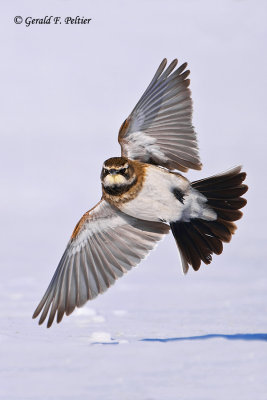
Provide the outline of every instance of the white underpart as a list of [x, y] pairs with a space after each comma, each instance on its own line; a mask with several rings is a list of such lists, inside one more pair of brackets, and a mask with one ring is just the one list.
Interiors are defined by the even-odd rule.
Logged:
[[206, 206], [207, 198], [198, 191], [190, 187], [190, 191], [189, 195], [185, 197], [184, 206], [185, 206], [183, 211], [182, 220], [186, 222], [190, 221], [190, 219], [199, 218], [210, 221], [215, 220], [216, 220], [217, 216], [217, 215], [214, 210], [213, 211], [210, 207]]
[[160, 149], [160, 147], [156, 143], [156, 139], [140, 131], [139, 132], [135, 132], [127, 136], [128, 143], [125, 143], [124, 146], [127, 154], [131, 154], [131, 158], [134, 159], [138, 158], [144, 161], [148, 161], [152, 156], [164, 161], [168, 161], [167, 160], [164, 154]]
[[[127, 214], [131, 215], [138, 218], [153, 221], [162, 221], [166, 222], [183, 221], [189, 221], [193, 218], [201, 218], [207, 220], [216, 220], [216, 213], [206, 205], [207, 198], [190, 186], [190, 182], [179, 176], [180, 175], [173, 174], [162, 168], [154, 166], [150, 166], [147, 170], [147, 175], [142, 189], [136, 198], [122, 205], [121, 210]], [[180, 190], [184, 195], [183, 203], [176, 198], [173, 192], [175, 188]]]

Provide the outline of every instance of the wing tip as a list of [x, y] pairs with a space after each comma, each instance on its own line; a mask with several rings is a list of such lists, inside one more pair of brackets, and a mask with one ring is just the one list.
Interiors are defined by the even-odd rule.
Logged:
[[[34, 312], [32, 316], [32, 319], [36, 319], [39, 315], [42, 309], [41, 307], [39, 310], [39, 305]], [[38, 325], [42, 325], [44, 321], [46, 318], [46, 316], [42, 318], [42, 316], [41, 316], [38, 322]], [[48, 326], [49, 327], [52, 325]]]
[[52, 321], [48, 320], [47, 325], [46, 327], [49, 328], [52, 326], [54, 318], [53, 319]]
[[172, 68], [175, 68], [176, 67], [178, 63], [178, 59], [176, 57], [175, 60], [174, 58], [170, 64], [171, 65], [175, 66]]
[[41, 307], [41, 302], [36, 308], [32, 316], [32, 319], [36, 319], [39, 315], [42, 310], [43, 306], [43, 304]]
[[36, 319], [39, 313], [36, 313], [36, 309], [32, 316], [32, 319]]
[[161, 68], [164, 64], [164, 69], [166, 66], [167, 62], [168, 62], [166, 57], [164, 57], [160, 65]]

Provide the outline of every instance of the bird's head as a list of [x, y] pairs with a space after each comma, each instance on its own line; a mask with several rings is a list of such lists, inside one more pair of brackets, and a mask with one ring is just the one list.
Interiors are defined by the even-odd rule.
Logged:
[[101, 174], [101, 179], [102, 185], [104, 190], [109, 193], [114, 195], [123, 193], [125, 191], [136, 181], [136, 175], [134, 167], [130, 160], [126, 158], [122, 157], [116, 157], [108, 159], [104, 162]]

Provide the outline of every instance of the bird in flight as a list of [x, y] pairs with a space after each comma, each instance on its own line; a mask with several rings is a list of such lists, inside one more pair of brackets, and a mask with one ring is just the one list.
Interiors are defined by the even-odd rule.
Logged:
[[249, 188], [242, 183], [246, 176], [239, 166], [227, 171], [192, 183], [177, 171], [185, 172], [190, 169], [200, 170], [202, 166], [199, 156], [196, 134], [192, 125], [192, 103], [186, 62], [177, 68], [178, 62], [175, 58], [166, 69], [167, 62], [165, 58], [161, 63], [148, 87], [120, 129], [118, 138], [121, 148], [121, 157], [113, 157], [104, 162], [101, 173], [102, 197], [98, 204], [83, 215], [74, 230], [52, 279], [41, 301], [33, 314], [34, 319], [41, 313], [39, 324], [43, 323], [48, 315], [47, 327], [51, 326], [55, 318], [59, 322], [73, 311], [106, 290], [121, 276], [139, 263], [156, 244], [162, 238], [171, 230], [179, 251], [183, 272], [187, 273], [190, 266], [197, 271], [202, 263], [209, 264], [212, 260], [212, 254], [222, 254], [223, 242], [229, 242], [236, 229], [235, 221], [241, 218], [242, 214], [240, 210], [247, 202], [242, 196]]

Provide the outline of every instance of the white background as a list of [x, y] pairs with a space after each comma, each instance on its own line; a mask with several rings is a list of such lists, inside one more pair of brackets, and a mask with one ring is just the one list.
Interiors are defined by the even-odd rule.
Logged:
[[[0, 33], [1, 63], [0, 121], [1, 143], [0, 152], [1, 174], [0, 211], [1, 215], [0, 348], [0, 400], [100, 399], [147, 400], [266, 399], [267, 334], [266, 223], [266, 30], [267, 1], [171, 1], [19, 1], [1, 2]], [[189, 63], [194, 111], [193, 120], [198, 136], [203, 170], [186, 175], [191, 179], [199, 179], [242, 163], [248, 175], [248, 203], [236, 234], [221, 256], [215, 257], [211, 265], [183, 277], [174, 240], [170, 234], [140, 266], [116, 283], [109, 291], [49, 330], [30, 318], [50, 280], [74, 226], [83, 213], [93, 206], [102, 195], [99, 176], [104, 159], [121, 154], [116, 135], [120, 125], [131, 111], [164, 57]], [[14, 16], [42, 18], [46, 16], [61, 16], [62, 25], [15, 25]], [[90, 25], [64, 25], [66, 16], [92, 18]], [[141, 341], [148, 338], [156, 341]]]

